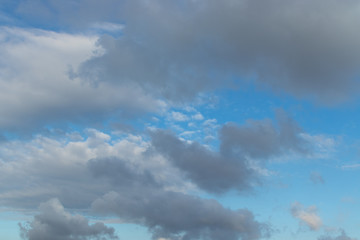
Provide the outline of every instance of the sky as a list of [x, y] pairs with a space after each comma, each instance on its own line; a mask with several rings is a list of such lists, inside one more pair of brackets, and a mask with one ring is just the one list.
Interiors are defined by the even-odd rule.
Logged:
[[120, 0], [0, 0], [0, 237], [7, 240], [195, 240], [359, 240], [360, 168], [360, 98], [360, 0], [354, 0]]

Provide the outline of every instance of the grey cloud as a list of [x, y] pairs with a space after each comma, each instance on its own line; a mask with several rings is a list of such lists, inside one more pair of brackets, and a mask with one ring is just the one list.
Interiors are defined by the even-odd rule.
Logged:
[[87, 209], [95, 199], [110, 191], [125, 189], [138, 186], [170, 189], [178, 191], [187, 191], [194, 188], [193, 184], [184, 178], [180, 171], [171, 165], [168, 161], [158, 154], [147, 154], [148, 143], [135, 136], [131, 135], [122, 139], [113, 139], [104, 133], [91, 129], [89, 129], [83, 133], [86, 138], [74, 139], [70, 136], [58, 139], [38, 136], [30, 141], [9, 140], [0, 144], [0, 205], [16, 209], [27, 210], [37, 208], [39, 203], [52, 198], [58, 198], [66, 207], [80, 209]]
[[327, 235], [321, 236], [317, 239], [320, 240], [357, 240], [357, 238], [353, 238], [349, 237], [343, 229], [340, 229], [340, 235], [335, 237]]
[[89, 224], [89, 220], [79, 215], [72, 215], [66, 211], [60, 202], [56, 199], [52, 199], [47, 202], [40, 205], [40, 213], [34, 217], [34, 219], [26, 225], [19, 224], [23, 239], [32, 240], [47, 240], [51, 239], [56, 240], [94, 240], [117, 239], [119, 238], [114, 234], [115, 230], [106, 226], [102, 223]]
[[220, 151], [225, 155], [235, 154], [242, 155], [253, 158], [266, 159], [270, 157], [277, 156], [286, 153], [293, 152], [303, 154], [310, 153], [311, 149], [308, 141], [300, 137], [303, 132], [293, 119], [289, 118], [281, 109], [277, 113], [277, 124], [274, 124], [270, 119], [260, 120], [249, 120], [243, 125], [239, 126], [233, 123], [226, 124], [221, 128], [220, 133], [221, 144]]
[[187, 176], [201, 188], [211, 192], [222, 193], [232, 188], [240, 190], [248, 189], [255, 178], [254, 172], [248, 167], [244, 158], [240, 155], [237, 159], [225, 157], [219, 153], [211, 151], [200, 144], [195, 142], [190, 144], [183, 142], [170, 132], [160, 130], [151, 133], [153, 147], [159, 152], [166, 156], [173, 164], [185, 172]]
[[167, 1], [159, 0], [150, 2], [144, 1], [125, 1], [121, 17], [126, 23], [123, 36], [119, 39], [104, 36], [99, 43], [107, 50], [106, 54], [88, 61], [84, 66], [84, 73], [97, 68], [101, 70], [98, 78], [118, 82], [135, 81], [147, 88], [155, 89], [171, 99], [184, 99], [194, 96], [199, 92], [229, 85], [234, 76], [244, 78], [249, 77], [278, 91], [286, 91], [298, 97], [310, 98], [325, 103], [332, 103], [344, 100], [360, 89], [356, 79], [359, 74], [358, 67], [360, 60], [359, 42], [360, 36], [356, 24], [359, 20], [357, 9], [359, 1], [348, 1], [322, 0], [316, 2], [309, 0], [299, 2], [286, 0], [256, 1], [245, 0], [239, 1]]
[[153, 239], [192, 240], [199, 239], [204, 239], [214, 240], [218, 239], [235, 240], [239, 239], [246, 240], [253, 240], [262, 238], [270, 235], [271, 229], [267, 224], [257, 222], [251, 212], [245, 209], [241, 209], [234, 211], [224, 208], [215, 200], [203, 199], [183, 193], [166, 190], [155, 180], [154, 173], [139, 170], [136, 166], [131, 166], [121, 159], [115, 158], [107, 158], [103, 159], [93, 159], [88, 162], [88, 167], [95, 177], [99, 178], [108, 179], [113, 186], [114, 191], [108, 193], [93, 202], [92, 208], [95, 213], [102, 215], [106, 214], [111, 216], [116, 215], [125, 221], [143, 225], [148, 227], [153, 236]]
[[208, 149], [196, 142], [187, 143], [179, 139], [170, 132], [162, 130], [158, 130], [151, 133], [153, 148], [165, 156], [177, 167], [184, 171], [187, 177], [203, 189], [210, 192], [218, 193], [222, 193], [230, 189], [245, 190], [258, 181], [258, 175], [252, 167], [251, 161], [257, 161], [261, 164], [271, 157], [277, 157], [288, 153], [305, 154], [311, 153], [312, 149], [308, 149], [308, 142], [300, 137], [300, 129], [293, 120], [286, 116], [281, 111], [277, 127], [270, 120], [250, 121], [241, 127], [234, 124], [227, 124], [222, 127], [220, 131], [220, 151], [216, 152]]
[[[20, 209], [33, 209], [34, 205], [47, 199], [56, 197], [68, 208], [76, 208], [80, 210], [88, 210], [91, 204], [96, 212], [90, 212], [98, 216], [111, 215], [116, 215], [125, 221], [146, 226], [152, 233], [154, 237], [187, 240], [193, 239], [214, 240], [220, 239], [235, 240], [254, 240], [269, 235], [271, 231], [268, 225], [257, 221], [252, 213], [246, 209], [232, 210], [224, 208], [217, 201], [204, 199], [184, 193], [190, 190], [183, 186], [186, 182], [181, 174], [174, 170], [166, 160], [158, 154], [148, 150], [149, 144], [138, 139], [131, 141], [134, 136], [118, 141], [103, 133], [93, 130], [87, 130], [88, 138], [83, 140], [56, 140], [40, 136], [29, 142], [19, 141], [10, 141], [0, 146], [0, 202], [2, 206]], [[81, 240], [90, 239], [90, 233], [111, 233], [99, 225], [93, 226], [86, 225], [87, 222], [64, 212], [60, 204], [56, 201], [41, 205], [41, 213], [27, 226], [22, 226], [22, 235], [30, 240], [52, 239], [57, 240]], [[57, 234], [56, 229], [61, 229], [64, 238], [50, 238], [48, 234]], [[76, 232], [71, 226], [76, 227]]]
[[130, 187], [140, 187], [138, 186], [147, 187], [160, 187], [160, 185], [149, 171], [146, 170], [142, 172], [134, 169], [134, 166], [130, 166], [130, 164], [123, 160], [115, 157], [110, 157], [108, 158], [92, 159], [88, 161], [87, 165], [93, 176], [99, 178], [103, 178], [111, 180], [111, 183], [120, 188], [123, 187], [129, 188]]
[[243, 209], [234, 211], [223, 207], [215, 200], [203, 199], [177, 192], [165, 191], [157, 189], [133, 189], [123, 192], [111, 192], [96, 200], [93, 204], [93, 210], [102, 214], [116, 215], [125, 220], [147, 226], [153, 234], [153, 238], [164, 238], [184, 240], [206, 239], [213, 240], [219, 239], [234, 240], [240, 239], [245, 240], [253, 240], [268, 236], [270, 233], [270, 229], [268, 225], [255, 221], [253, 215], [250, 211]]
[[86, 63], [81, 73], [85, 75], [95, 73], [99, 79], [114, 82], [136, 82], [148, 90], [161, 93], [170, 99], [182, 100], [190, 98], [199, 92], [232, 85], [234, 77], [243, 79], [250, 78], [277, 91], [286, 91], [298, 97], [308, 98], [325, 103], [335, 103], [349, 98], [359, 91], [358, 68], [360, 61], [358, 22], [360, 17], [357, 11], [360, 3], [356, 1], [321, 0], [317, 1], [275, 0], [268, 1], [234, 0], [169, 1], [161, 0], [147, 1], [143, 0], [133, 1], [126, 0], [122, 1], [108, 0], [104, 1], [78, 0], [68, 2], [29, 0], [13, 3], [7, 10], [11, 10], [30, 22], [37, 18], [37, 24], [44, 23], [66, 29], [83, 29], [100, 22], [104, 22], [125, 24], [125, 28], [119, 40], [105, 35], [99, 42], [108, 52], [103, 56], [94, 58]]

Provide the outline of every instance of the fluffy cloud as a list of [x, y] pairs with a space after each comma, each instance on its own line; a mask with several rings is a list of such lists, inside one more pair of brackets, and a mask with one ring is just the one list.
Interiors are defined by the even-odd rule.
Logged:
[[40, 30], [0, 27], [0, 52], [3, 57], [0, 61], [0, 116], [0, 130], [22, 130], [54, 123], [60, 125], [65, 122], [84, 122], [89, 123], [100, 120], [109, 115], [127, 117], [149, 112], [158, 112], [164, 105], [161, 101], [157, 100], [134, 84], [120, 85], [115, 86], [108, 83], [95, 84], [79, 78], [74, 73], [81, 63], [87, 59], [102, 52], [101, 48], [96, 46], [97, 36], [91, 36], [60, 33]]
[[[108, 135], [90, 128], [84, 134], [86, 138], [73, 140], [66, 137], [56, 139], [39, 136], [30, 141], [25, 142], [20, 140], [4, 142], [0, 147], [0, 205], [19, 208], [36, 208], [39, 203], [51, 198], [58, 198], [66, 207], [75, 208], [88, 208], [92, 201], [98, 197], [113, 189], [112, 184], [103, 181], [94, 174], [91, 170], [96, 163], [100, 171], [102, 165], [94, 160], [99, 158], [106, 159], [113, 165], [113, 169], [121, 170], [121, 164], [135, 168], [139, 171], [149, 171], [156, 172], [156, 181], [164, 184], [167, 188], [176, 189], [186, 189], [189, 183], [183, 181], [181, 175], [160, 156], [155, 154], [147, 156], [146, 152], [149, 145], [139, 137], [132, 136], [116, 141], [112, 140]], [[112, 160], [115, 155], [119, 159], [117, 163]]]
[[102, 223], [97, 223], [90, 225], [88, 220], [82, 216], [78, 215], [72, 215], [66, 211], [58, 199], [53, 199], [40, 205], [40, 214], [36, 215], [33, 220], [23, 227], [20, 223], [21, 235], [24, 239], [33, 240], [45, 240], [49, 239], [58, 240], [93, 240], [118, 239], [118, 237], [114, 235], [115, 229], [107, 227]]
[[292, 216], [300, 220], [301, 223], [306, 225], [307, 226], [312, 230], [319, 230], [322, 225], [322, 221], [320, 217], [319, 217], [317, 213], [317, 209], [315, 206], [311, 206], [307, 208], [304, 208], [302, 204], [295, 202], [292, 206], [291, 208], [291, 212]]
[[[152, 151], [149, 144], [137, 136], [129, 135], [126, 139], [112, 140], [109, 135], [89, 128], [85, 133], [88, 138], [75, 140], [67, 139], [57, 140], [40, 136], [26, 143], [18, 140], [5, 142], [0, 148], [0, 202], [2, 206], [13, 207], [24, 209], [34, 209], [38, 203], [51, 198], [57, 198], [68, 208], [75, 208], [81, 210], [87, 210], [92, 206], [93, 214], [104, 216], [115, 215], [124, 221], [142, 225], [150, 229], [154, 238], [184, 239], [205, 239], [254, 240], [270, 234], [270, 227], [266, 224], [256, 221], [254, 215], [247, 209], [229, 210], [215, 200], [205, 199], [188, 194], [189, 190], [194, 190], [192, 183], [187, 181], [181, 172], [156, 152]], [[48, 238], [48, 234], [54, 234], [61, 229], [65, 228], [63, 240], [92, 239], [87, 234], [92, 231], [80, 230], [76, 233], [67, 225], [69, 221], [75, 226], [81, 226], [68, 214], [63, 213], [63, 209], [58, 201], [54, 200], [42, 205], [41, 209], [42, 213], [35, 218], [28, 227], [22, 227], [23, 235], [30, 240], [35, 239]], [[96, 225], [93, 229], [103, 229]]]

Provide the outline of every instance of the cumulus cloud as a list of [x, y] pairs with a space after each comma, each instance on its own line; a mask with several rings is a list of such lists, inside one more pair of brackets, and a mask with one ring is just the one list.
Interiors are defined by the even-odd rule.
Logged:
[[[4, 142], [0, 147], [0, 204], [4, 206], [25, 209], [35, 209], [39, 203], [51, 198], [57, 198], [68, 207], [83, 209], [89, 207], [93, 200], [114, 188], [112, 183], [105, 180], [100, 176], [118, 171], [123, 175], [118, 175], [117, 186], [135, 183], [137, 178], [144, 177], [142, 182], [137, 182], [144, 185], [156, 182], [168, 189], [186, 190], [194, 188], [192, 184], [182, 178], [182, 174], [162, 157], [158, 154], [146, 154], [149, 144], [138, 136], [130, 135], [118, 140], [111, 139], [109, 135], [93, 129], [88, 129], [83, 133], [84, 139], [72, 139], [68, 137], [53, 138], [38, 136], [30, 141], [15, 140]], [[154, 181], [146, 172], [156, 172]], [[126, 168], [137, 169], [137, 174], [129, 172]], [[105, 169], [106, 164], [111, 165], [111, 169]], [[91, 170], [98, 169], [96, 174]], [[104, 161], [95, 161], [102, 158]]]
[[322, 225], [322, 221], [320, 217], [318, 215], [316, 206], [312, 206], [305, 208], [304, 207], [301, 203], [296, 202], [292, 205], [291, 210], [291, 212], [292, 216], [300, 220], [300, 223], [305, 225], [309, 227], [310, 229], [314, 231], [319, 230]]
[[[61, 140], [42, 137], [38, 137], [26, 143], [17, 140], [7, 142], [0, 146], [0, 202], [2, 206], [19, 209], [32, 209], [45, 199], [57, 198], [67, 207], [87, 211], [92, 206], [93, 212], [89, 213], [99, 216], [116, 216], [125, 222], [139, 224], [149, 228], [154, 238], [183, 239], [203, 239], [256, 240], [271, 233], [270, 227], [264, 223], [258, 222], [250, 211], [245, 209], [231, 210], [224, 207], [215, 200], [205, 199], [188, 194], [194, 189], [191, 182], [184, 178], [183, 174], [163, 157], [149, 148], [150, 144], [139, 137], [130, 135], [125, 139], [113, 140], [105, 133], [88, 128], [84, 139], [71, 140], [66, 138]], [[46, 239], [73, 240], [96, 239], [96, 233], [112, 233], [99, 225], [89, 225], [84, 218], [73, 216], [65, 212], [58, 200], [54, 200], [41, 205], [39, 214], [26, 226], [21, 227], [23, 235], [26, 239]], [[56, 237], [61, 231], [63, 235]], [[49, 237], [53, 233], [53, 238]]]
[[33, 220], [25, 225], [19, 224], [22, 238], [29, 240], [46, 240], [50, 239], [57, 240], [92, 240], [119, 239], [114, 233], [116, 231], [112, 228], [106, 226], [102, 223], [89, 224], [89, 220], [80, 215], [72, 215], [66, 211], [58, 199], [53, 199], [41, 204], [39, 208], [40, 212], [38, 215], [35, 215]]

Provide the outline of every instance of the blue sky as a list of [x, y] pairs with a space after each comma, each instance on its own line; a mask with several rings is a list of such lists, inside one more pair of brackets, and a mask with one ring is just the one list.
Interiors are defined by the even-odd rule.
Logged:
[[9, 240], [90, 240], [94, 239], [173, 240], [289, 240], [360, 240], [360, 223], [358, 219], [360, 192], [356, 183], [360, 180], [359, 97], [360, 34], [358, 30], [360, 1], [314, 0], [223, 0], [172, 0], [106, 0], [102, 1], [86, 0], [0, 0], [0, 237]]

